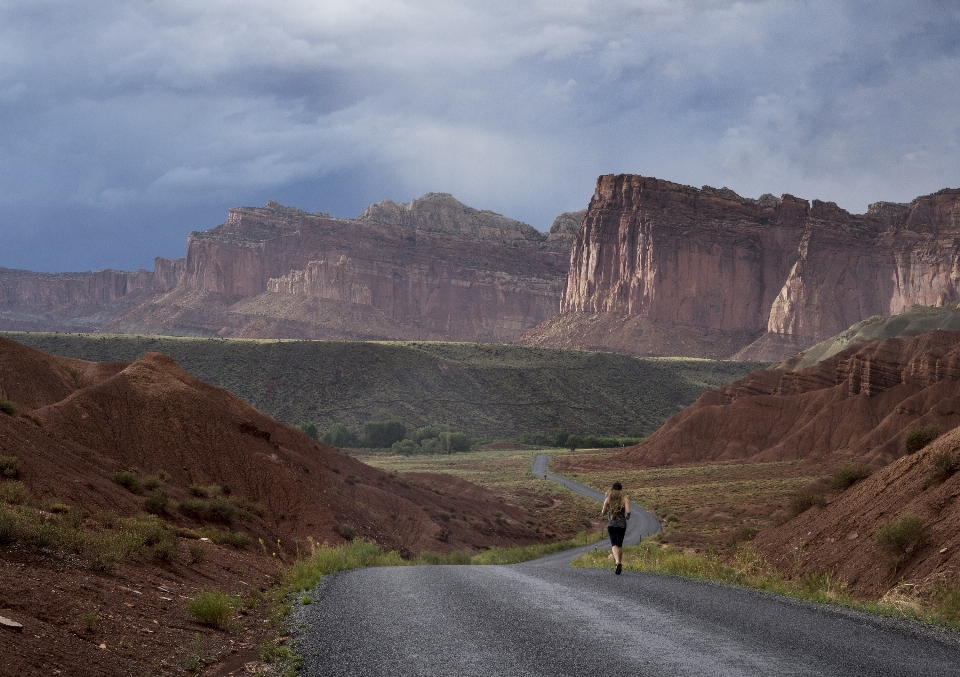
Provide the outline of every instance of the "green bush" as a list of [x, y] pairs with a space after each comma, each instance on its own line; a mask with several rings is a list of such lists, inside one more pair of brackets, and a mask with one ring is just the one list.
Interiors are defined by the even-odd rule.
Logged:
[[[418, 445], [414, 440], [408, 439], [404, 439], [393, 443], [391, 447], [391, 452], [395, 454], [408, 456], [423, 452], [424, 448]], [[432, 440], [426, 440], [425, 443], [428, 443]]]
[[831, 480], [831, 488], [837, 492], [842, 492], [857, 482], [869, 477], [872, 471], [868, 466], [859, 464], [842, 468], [835, 472]]
[[305, 434], [315, 440], [318, 440], [318, 430], [315, 424], [311, 423], [306, 424], [298, 426], [298, 429]]
[[226, 523], [230, 522], [234, 513], [234, 506], [228, 501], [221, 497], [216, 497], [207, 505], [206, 512], [206, 519], [217, 522]]
[[334, 527], [334, 531], [343, 538], [348, 541], [353, 541], [356, 537], [356, 531], [353, 526], [342, 522]]
[[925, 447], [940, 435], [940, 430], [938, 426], [934, 425], [930, 425], [912, 430], [905, 435], [903, 439], [902, 446], [904, 453], [908, 455], [915, 453]]
[[347, 447], [355, 447], [359, 445], [359, 441], [357, 435], [350, 431], [345, 425], [338, 423], [334, 423], [329, 428], [326, 434], [322, 437], [320, 441], [328, 445], [340, 448]]
[[0, 411], [6, 414], [11, 416], [16, 415], [18, 409], [15, 403], [11, 401], [4, 398], [0, 398]]
[[9, 481], [0, 484], [0, 503], [4, 503], [16, 505], [25, 504], [30, 498], [30, 494], [25, 485], [19, 481]]
[[942, 484], [960, 469], [960, 459], [951, 450], [944, 450], [934, 455], [932, 461], [932, 466], [923, 487], [926, 488]]
[[143, 493], [143, 489], [139, 480], [134, 473], [124, 471], [114, 473], [112, 480], [116, 483], [126, 488], [133, 493], [138, 494]]
[[0, 475], [9, 479], [16, 479], [19, 475], [20, 471], [22, 468], [22, 461], [16, 456], [0, 456]]
[[220, 545], [229, 545], [238, 549], [242, 549], [249, 545], [252, 539], [244, 533], [233, 531], [208, 530], [203, 533], [214, 543]]
[[798, 492], [791, 500], [788, 510], [791, 517], [796, 517], [815, 506], [823, 508], [826, 504], [826, 499], [823, 495], [809, 492]]
[[394, 443], [403, 439], [406, 435], [406, 427], [401, 423], [395, 420], [389, 420], [380, 422], [366, 422], [363, 426], [363, 433], [360, 445], [366, 448], [390, 448]]
[[892, 523], [878, 529], [875, 533], [875, 542], [878, 547], [887, 554], [896, 557], [900, 557], [906, 554], [912, 548], [921, 546], [926, 541], [926, 528], [922, 520], [917, 515], [905, 514]]
[[160, 488], [158, 488], [153, 490], [146, 500], [145, 505], [145, 510], [149, 513], [160, 515], [166, 512], [168, 501], [168, 496], [166, 491]]
[[197, 499], [189, 499], [179, 504], [179, 510], [186, 516], [199, 520], [205, 519], [207, 505], [204, 501]]
[[220, 628], [225, 626], [237, 603], [236, 598], [215, 589], [214, 590], [201, 592], [186, 602], [186, 609], [190, 616], [200, 623]]
[[152, 491], [157, 489], [162, 486], [162, 480], [157, 476], [149, 476], [144, 479], [143, 484], [145, 488]]

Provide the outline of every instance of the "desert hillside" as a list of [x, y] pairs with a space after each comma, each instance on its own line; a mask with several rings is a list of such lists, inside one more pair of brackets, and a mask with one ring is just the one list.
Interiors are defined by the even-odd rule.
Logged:
[[650, 434], [679, 409], [695, 401], [700, 394], [741, 377], [763, 364], [689, 359], [641, 359], [613, 354], [489, 344], [406, 342], [359, 342], [216, 340], [112, 335], [9, 333], [5, 336], [52, 354], [100, 362], [133, 360], [151, 350], [171, 355], [183, 369], [209, 383], [226, 389], [267, 414], [290, 425], [314, 424], [323, 432], [333, 423], [341, 423], [358, 433], [365, 421], [397, 419], [410, 429], [433, 424], [450, 424], [473, 437], [516, 438], [525, 432], [549, 431], [558, 427], [582, 434]]
[[960, 332], [939, 330], [908, 338], [894, 338], [855, 344], [813, 366], [795, 372], [779, 366], [750, 373], [742, 379], [702, 395], [696, 403], [671, 417], [656, 433], [638, 445], [624, 450], [617, 459], [624, 467], [733, 460], [776, 461], [834, 456], [857, 460], [880, 467], [900, 456], [903, 436], [918, 427], [935, 426], [944, 432], [960, 425]]

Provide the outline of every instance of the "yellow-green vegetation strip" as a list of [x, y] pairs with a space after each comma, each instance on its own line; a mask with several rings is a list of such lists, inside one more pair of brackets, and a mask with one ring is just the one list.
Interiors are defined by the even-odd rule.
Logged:
[[[486, 450], [445, 455], [409, 456], [370, 454], [359, 455], [358, 458], [369, 465], [393, 472], [441, 473], [451, 475], [478, 485], [506, 498], [507, 502], [525, 507], [542, 520], [548, 523], [559, 536], [572, 536], [591, 527], [590, 519], [599, 512], [596, 502], [572, 492], [556, 483], [535, 477], [530, 471], [535, 456], [546, 450]], [[533, 509], [530, 504], [538, 499], [545, 507]], [[550, 450], [551, 454], [570, 453]]]
[[[960, 587], [939, 589], [925, 607], [908, 606], [854, 599], [846, 590], [846, 586], [828, 573], [810, 574], [793, 578], [785, 578], [747, 545], [739, 547], [727, 562], [713, 554], [690, 553], [649, 540], [638, 545], [624, 547], [623, 570], [678, 576], [733, 584], [813, 602], [846, 606], [886, 616], [904, 617], [929, 622], [960, 627]], [[607, 551], [591, 551], [573, 561], [572, 566], [586, 568], [608, 568], [612, 565]]]
[[[564, 472], [566, 477], [603, 491], [615, 481], [620, 481], [631, 500], [663, 517], [670, 515], [681, 516], [694, 510], [706, 508], [728, 509], [752, 505], [786, 506], [798, 491], [818, 478], [816, 469], [797, 461], [761, 463], [723, 462], [618, 470], [582, 471]], [[731, 530], [733, 521], [726, 523], [685, 523], [681, 520], [682, 530], [711, 535]], [[574, 453], [573, 457], [595, 462], [613, 455], [609, 450]], [[750, 526], [764, 527], [767, 520], [763, 518], [745, 518], [735, 521]]]

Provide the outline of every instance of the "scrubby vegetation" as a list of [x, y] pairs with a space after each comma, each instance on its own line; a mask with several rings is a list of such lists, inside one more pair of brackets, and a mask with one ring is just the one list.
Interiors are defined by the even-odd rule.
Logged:
[[22, 461], [16, 456], [0, 456], [0, 476], [7, 479], [17, 479], [22, 468]]
[[932, 425], [915, 429], [907, 433], [904, 437], [902, 443], [903, 452], [908, 455], [915, 453], [925, 447], [939, 436], [941, 431], [937, 425]]
[[821, 494], [810, 492], [802, 491], [796, 493], [791, 500], [788, 509], [790, 516], [795, 517], [805, 512], [814, 506], [823, 508], [826, 504], [826, 498]]
[[869, 467], [861, 464], [857, 464], [841, 468], [834, 473], [831, 479], [831, 487], [833, 491], [840, 492], [844, 491], [858, 482], [869, 477], [872, 471]]
[[923, 485], [924, 489], [942, 484], [953, 475], [960, 470], [960, 457], [952, 450], [944, 450], [935, 454], [932, 459], [931, 468]]
[[884, 554], [895, 560], [899, 560], [912, 550], [920, 546], [925, 542], [927, 530], [921, 518], [912, 514], [904, 514], [892, 523], [877, 529], [874, 539], [876, 544]]
[[112, 480], [116, 483], [126, 488], [133, 493], [138, 494], [143, 494], [143, 488], [140, 481], [134, 473], [126, 471], [116, 472], [112, 477]]
[[[493, 436], [518, 439], [523, 432], [565, 427], [581, 435], [642, 436], [653, 432], [680, 407], [691, 403], [705, 390], [724, 385], [766, 364], [692, 359], [640, 358], [603, 353], [490, 344], [408, 342], [254, 341], [122, 335], [91, 335], [6, 332], [2, 335], [53, 354], [95, 361], [132, 360], [151, 350], [169, 354], [181, 367], [212, 384], [227, 389], [265, 413], [285, 423], [326, 430], [336, 422], [358, 433], [365, 422], [396, 420], [412, 431], [441, 420], [473, 440]], [[409, 397], [414, 390], [424, 396]]]
[[237, 603], [237, 598], [215, 589], [199, 593], [186, 603], [187, 612], [196, 620], [201, 623], [219, 628], [225, 626]]
[[17, 414], [18, 409], [15, 403], [9, 400], [4, 398], [0, 398], [0, 412], [12, 416]]

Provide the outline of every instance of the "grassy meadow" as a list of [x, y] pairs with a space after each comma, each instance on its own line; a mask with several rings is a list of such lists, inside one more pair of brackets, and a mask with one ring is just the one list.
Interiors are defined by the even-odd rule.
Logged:
[[548, 431], [559, 426], [577, 434], [646, 436], [656, 430], [669, 416], [695, 400], [703, 392], [735, 380], [764, 364], [682, 358], [640, 358], [604, 353], [493, 344], [422, 342], [360, 342], [222, 339], [127, 335], [2, 332], [3, 336], [51, 354], [93, 361], [128, 361], [154, 350], [171, 356], [182, 368], [207, 382], [231, 392], [276, 419], [291, 425], [315, 424], [321, 433], [337, 422], [358, 433], [364, 422], [397, 419], [410, 430], [436, 423], [452, 425], [474, 439], [516, 439], [524, 432]]

